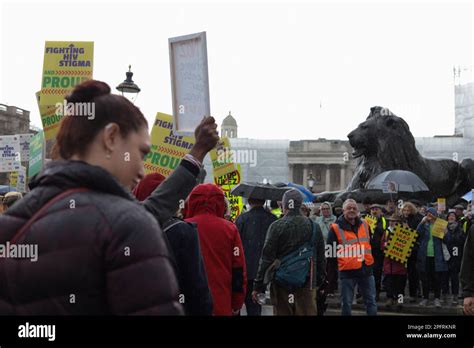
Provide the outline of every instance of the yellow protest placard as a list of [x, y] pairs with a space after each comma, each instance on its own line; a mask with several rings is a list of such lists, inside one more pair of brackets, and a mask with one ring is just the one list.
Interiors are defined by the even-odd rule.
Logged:
[[228, 199], [231, 209], [231, 218], [233, 222], [242, 212], [243, 208], [243, 202], [241, 196], [235, 196], [230, 193], [233, 188], [238, 185], [242, 181], [241, 174], [241, 169], [238, 163], [237, 169], [231, 172], [219, 177], [214, 177], [214, 183], [222, 189], [226, 198]]
[[66, 41], [46, 41], [45, 46], [41, 88], [39, 97], [40, 107], [40, 112], [46, 140], [54, 139], [59, 129], [62, 112], [58, 111], [57, 103], [63, 103], [65, 96], [71, 92], [74, 86], [93, 77], [93, 54], [94, 42]]
[[9, 176], [9, 186], [15, 187], [17, 186], [18, 174], [20, 173], [16, 172], [11, 172]]
[[366, 215], [364, 218], [364, 219], [367, 223], [373, 232], [375, 230], [377, 222], [377, 218], [371, 215]]
[[433, 236], [438, 238], [443, 239], [446, 232], [446, 229], [448, 225], [448, 221], [444, 220], [440, 218], [437, 218], [434, 223], [432, 227], [432, 234]]
[[437, 201], [437, 209], [438, 213], [441, 213], [445, 211], [446, 209], [446, 199], [444, 198], [438, 198]]
[[222, 137], [218, 142], [215, 148], [210, 151], [210, 157], [212, 162], [213, 170], [213, 177], [220, 177], [226, 174], [233, 172], [237, 169], [236, 165], [234, 161], [235, 160], [232, 152], [230, 148], [230, 142], [228, 137]]
[[410, 255], [415, 242], [417, 237], [417, 232], [414, 230], [407, 227], [401, 225], [397, 223], [395, 226], [394, 231], [390, 234], [390, 238], [384, 251], [385, 255], [386, 256], [395, 260], [402, 263], [406, 263], [408, 258]]
[[178, 136], [173, 133], [173, 117], [170, 115], [158, 112], [155, 119], [151, 134], [151, 150], [144, 160], [145, 173], [159, 173], [167, 177], [171, 174], [174, 169], [178, 166], [182, 158], [188, 153], [195, 143], [195, 138], [188, 136]]

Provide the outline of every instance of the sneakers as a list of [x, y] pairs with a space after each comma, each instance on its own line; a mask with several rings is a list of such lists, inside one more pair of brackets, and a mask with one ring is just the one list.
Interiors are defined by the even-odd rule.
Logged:
[[423, 299], [419, 304], [419, 306], [424, 307], [426, 307], [428, 305], [428, 301], [427, 299]]
[[435, 298], [434, 301], [434, 306], [437, 308], [441, 308], [442, 306], [440, 300], [440, 299]]

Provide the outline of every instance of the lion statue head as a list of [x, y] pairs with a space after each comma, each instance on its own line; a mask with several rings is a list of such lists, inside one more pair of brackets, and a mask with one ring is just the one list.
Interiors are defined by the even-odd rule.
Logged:
[[362, 123], [354, 130], [348, 134], [349, 141], [354, 150], [353, 156], [365, 160], [375, 160], [382, 170], [400, 169], [413, 171], [418, 168], [422, 158], [415, 146], [415, 140], [410, 131], [408, 124], [401, 118], [395, 115], [386, 108], [377, 106], [372, 108], [369, 115], [366, 120]]

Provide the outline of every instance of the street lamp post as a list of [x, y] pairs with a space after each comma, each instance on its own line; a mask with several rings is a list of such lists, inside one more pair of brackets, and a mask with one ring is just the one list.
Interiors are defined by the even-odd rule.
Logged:
[[308, 187], [310, 190], [312, 192], [314, 184], [315, 184], [315, 180], [312, 174], [312, 171], [310, 171], [309, 176], [307, 180], [307, 183]]
[[132, 79], [133, 73], [132, 71], [131, 73], [131, 65], [129, 65], [129, 70], [126, 74], [126, 79], [115, 88], [122, 93], [122, 96], [124, 96], [128, 99], [133, 103], [135, 102], [138, 96], [138, 94], [141, 90], [134, 82]]

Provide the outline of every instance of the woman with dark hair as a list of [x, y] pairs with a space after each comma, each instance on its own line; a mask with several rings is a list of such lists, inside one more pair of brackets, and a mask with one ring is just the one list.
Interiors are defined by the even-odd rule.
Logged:
[[[420, 289], [419, 283], [420, 283], [419, 273], [417, 267], [417, 256], [419, 244], [419, 241], [417, 240], [414, 245], [411, 252], [407, 262], [408, 281], [409, 287], [409, 297], [410, 295], [409, 303], [417, 303], [418, 293]], [[416, 230], [423, 218], [423, 215], [420, 214], [414, 204], [410, 202], [405, 202], [402, 207], [402, 222], [406, 225], [411, 229]]]
[[30, 183], [31, 193], [0, 217], [0, 243], [38, 245], [38, 260], [5, 258], [0, 258], [0, 314], [5, 315], [105, 315], [110, 314], [177, 315], [184, 313], [179, 301], [177, 279], [160, 225], [171, 217], [178, 208], [179, 200], [185, 198], [195, 185], [204, 156], [217, 142], [216, 125], [212, 117], [205, 118], [195, 131], [196, 141], [190, 152], [165, 182], [140, 205], [128, 191], [144, 177], [143, 158], [151, 150], [147, 122], [140, 110], [124, 97], [111, 94], [109, 86], [102, 82], [90, 80], [77, 86], [66, 101], [75, 105], [93, 104], [94, 117], [86, 117], [73, 113], [63, 116], [54, 151], [57, 160], [50, 163]]
[[447, 216], [448, 224], [446, 233], [443, 240], [447, 247], [450, 256], [448, 262], [448, 271], [445, 275], [447, 276], [443, 281], [443, 294], [447, 297], [449, 290], [449, 285], [451, 282], [452, 305], [458, 305], [459, 287], [459, 274], [461, 267], [461, 263], [463, 255], [463, 250], [466, 238], [461, 225], [457, 220], [455, 212], [449, 212]]

